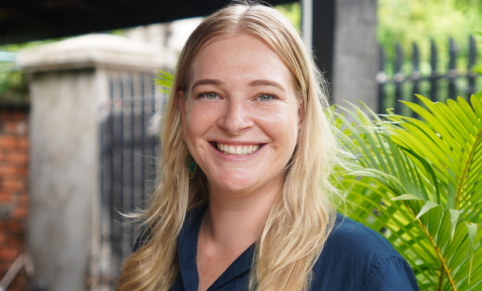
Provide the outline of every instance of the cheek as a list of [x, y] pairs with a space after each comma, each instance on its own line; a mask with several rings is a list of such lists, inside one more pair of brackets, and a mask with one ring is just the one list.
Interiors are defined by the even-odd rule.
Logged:
[[270, 114], [259, 114], [261, 122], [264, 126], [264, 130], [267, 135], [271, 136], [274, 143], [274, 146], [286, 148], [288, 150], [294, 149], [297, 142], [298, 134], [298, 127], [299, 123], [298, 112], [290, 106], [286, 106], [283, 110], [279, 110], [275, 112], [270, 112]]
[[201, 136], [209, 130], [216, 123], [217, 117], [217, 113], [216, 106], [206, 106], [206, 104], [188, 104], [186, 112], [185, 121], [186, 138], [193, 137], [197, 137]]

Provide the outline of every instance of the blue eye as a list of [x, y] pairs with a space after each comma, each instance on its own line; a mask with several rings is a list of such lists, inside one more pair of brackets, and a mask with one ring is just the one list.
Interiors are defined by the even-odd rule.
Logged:
[[260, 101], [269, 101], [273, 99], [274, 97], [273, 95], [265, 94], [260, 94], [262, 95], [258, 95], [260, 96], [258, 97]]
[[207, 99], [215, 99], [219, 96], [216, 93], [212, 92], [207, 92], [209, 93], [204, 93], [199, 96], [202, 97], [203, 97]]

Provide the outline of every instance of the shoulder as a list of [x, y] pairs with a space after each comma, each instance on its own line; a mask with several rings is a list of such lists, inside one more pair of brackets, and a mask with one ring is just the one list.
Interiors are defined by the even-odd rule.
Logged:
[[[335, 225], [325, 244], [322, 252], [314, 268], [314, 284], [320, 287], [312, 290], [418, 290], [415, 277], [408, 263], [391, 245], [383, 236], [371, 229], [342, 215], [338, 214]], [[389, 286], [391, 280], [398, 283], [397, 288]]]
[[366, 258], [372, 258], [389, 255], [401, 258], [403, 258], [382, 235], [366, 226], [338, 213], [334, 227], [326, 242], [324, 251], [334, 251], [341, 252], [352, 255], [365, 256], [369, 256]]

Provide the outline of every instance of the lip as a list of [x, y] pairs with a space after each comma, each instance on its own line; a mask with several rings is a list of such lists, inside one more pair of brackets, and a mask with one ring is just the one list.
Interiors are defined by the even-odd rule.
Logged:
[[[253, 142], [249, 141], [211, 141], [209, 143], [212, 149], [219, 158], [226, 161], [235, 161], [240, 162], [250, 160], [256, 157], [264, 148], [266, 144], [266, 143]], [[220, 142], [218, 143], [237, 145], [259, 144], [260, 148], [256, 151], [250, 154], [243, 155], [239, 155], [225, 154], [220, 151], [216, 148], [216, 143]]]
[[220, 143], [222, 144], [239, 145], [263, 145], [267, 143], [261, 143], [258, 141], [241, 141], [223, 140], [214, 140], [209, 142], [212, 144]]

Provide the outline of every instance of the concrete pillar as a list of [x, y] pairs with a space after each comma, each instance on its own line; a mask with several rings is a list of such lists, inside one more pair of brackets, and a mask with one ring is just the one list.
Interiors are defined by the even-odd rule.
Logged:
[[336, 0], [336, 21], [335, 28], [333, 89], [334, 103], [343, 105], [343, 99], [358, 104], [357, 100], [361, 100], [373, 110], [377, 111], [377, 89], [376, 76], [378, 69], [378, 48], [376, 36], [377, 16], [377, 0]]
[[107, 270], [99, 270], [100, 238], [100, 228], [99, 223], [100, 209], [99, 160], [100, 154], [99, 131], [100, 109], [109, 97], [108, 79], [110, 74], [122, 72], [155, 72], [160, 68], [171, 67], [176, 57], [167, 51], [161, 51], [158, 47], [112, 35], [86, 35], [18, 53], [17, 64], [30, 74], [30, 99], [31, 97], [29, 188], [30, 198], [28, 228], [28, 249], [33, 259], [36, 272], [36, 280], [45, 279], [51, 291], [62, 291], [101, 290], [100, 276]]

